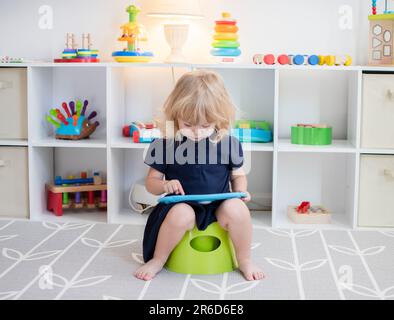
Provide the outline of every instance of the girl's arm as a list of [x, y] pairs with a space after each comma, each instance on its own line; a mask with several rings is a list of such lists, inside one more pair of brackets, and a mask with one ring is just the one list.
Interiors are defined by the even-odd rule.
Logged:
[[172, 180], [168, 181], [163, 179], [164, 178], [164, 174], [157, 170], [152, 168], [150, 168], [147, 176], [145, 180], [145, 185], [148, 192], [155, 195], [160, 195], [164, 193], [171, 193], [180, 194], [184, 195], [185, 194], [181, 185], [178, 180]]
[[242, 168], [237, 169], [232, 171], [230, 180], [231, 182], [231, 188], [233, 192], [242, 192], [247, 193], [247, 197], [242, 199], [243, 201], [248, 202], [251, 200], [251, 196], [247, 190], [248, 185], [247, 178], [245, 172], [243, 168]]

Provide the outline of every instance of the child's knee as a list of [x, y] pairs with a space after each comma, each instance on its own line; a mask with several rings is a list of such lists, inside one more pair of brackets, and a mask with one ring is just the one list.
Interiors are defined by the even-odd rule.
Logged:
[[221, 206], [222, 211], [226, 214], [231, 215], [229, 216], [234, 216], [234, 214], [245, 215], [249, 214], [249, 210], [245, 203], [240, 199], [230, 199], [224, 201]]
[[172, 226], [180, 228], [184, 228], [187, 230], [191, 230], [194, 228], [195, 222], [195, 214], [194, 209], [190, 206], [186, 204], [176, 204], [170, 211], [167, 216], [166, 221], [168, 218], [168, 221]]
[[250, 219], [250, 214], [249, 210], [246, 205], [242, 200], [238, 199], [225, 200], [219, 210], [218, 217], [219, 222], [223, 225], [227, 225], [231, 223], [237, 223], [245, 221], [246, 219]]

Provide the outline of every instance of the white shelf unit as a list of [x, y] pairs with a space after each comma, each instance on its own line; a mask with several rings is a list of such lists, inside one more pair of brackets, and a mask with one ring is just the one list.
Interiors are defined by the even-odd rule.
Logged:
[[[102, 63], [93, 65], [40, 63], [17, 65], [26, 67], [28, 71], [28, 121], [29, 137], [27, 141], [0, 140], [0, 145], [20, 145], [29, 147], [30, 218], [34, 220], [106, 222], [111, 223], [144, 224], [148, 216], [131, 211], [128, 204], [128, 194], [132, 184], [144, 178], [148, 169], [143, 162], [143, 155], [149, 145], [132, 143], [130, 139], [122, 137], [122, 127], [135, 120], [148, 121], [153, 119], [178, 78], [185, 72], [196, 69], [211, 69], [221, 74], [235, 103], [239, 108], [238, 118], [268, 120], [273, 124], [274, 142], [267, 144], [244, 144], [250, 191], [255, 202], [251, 204], [253, 219], [256, 227], [353, 229], [357, 227], [357, 211], [360, 155], [364, 153], [394, 154], [394, 150], [365, 150], [360, 148], [360, 134], [362, 83], [362, 70], [394, 71], [394, 68], [348, 67], [336, 67], [172, 64], [128, 64]], [[56, 175], [74, 174], [85, 170], [106, 172], [108, 188], [108, 212], [66, 211], [61, 218], [46, 210], [44, 185]], [[97, 110], [101, 125], [91, 139], [84, 141], [61, 141], [53, 138], [53, 130], [45, 120], [45, 114], [53, 107], [59, 107], [63, 101], [69, 101], [77, 98], [89, 100], [90, 110]], [[334, 144], [324, 147], [297, 146], [290, 143], [290, 126], [303, 122], [327, 123], [334, 127]], [[293, 224], [287, 217], [286, 208], [303, 201], [324, 205], [334, 213], [333, 224], [326, 226], [309, 226]]]

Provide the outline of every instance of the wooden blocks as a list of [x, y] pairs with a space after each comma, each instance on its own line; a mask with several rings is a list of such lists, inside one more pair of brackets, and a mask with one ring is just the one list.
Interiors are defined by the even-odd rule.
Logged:
[[299, 206], [288, 206], [288, 216], [294, 223], [299, 224], [331, 224], [331, 213], [327, 209], [322, 206], [310, 206], [310, 202], [304, 202]]

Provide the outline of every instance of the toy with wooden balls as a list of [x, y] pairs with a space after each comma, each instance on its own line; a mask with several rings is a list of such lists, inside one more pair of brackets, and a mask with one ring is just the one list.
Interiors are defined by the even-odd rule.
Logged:
[[352, 60], [351, 56], [347, 55], [339, 55], [335, 56], [331, 55], [327, 56], [319, 55], [302, 55], [298, 54], [296, 55], [292, 55], [282, 54], [276, 57], [275, 55], [271, 54], [256, 54], [253, 58], [253, 63], [255, 64], [276, 65], [274, 64], [287, 65], [302, 65], [321, 66], [325, 65], [330, 66], [349, 66], [352, 64]]

